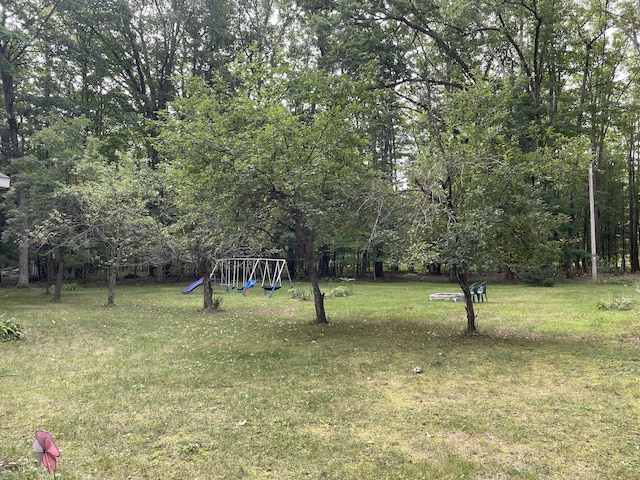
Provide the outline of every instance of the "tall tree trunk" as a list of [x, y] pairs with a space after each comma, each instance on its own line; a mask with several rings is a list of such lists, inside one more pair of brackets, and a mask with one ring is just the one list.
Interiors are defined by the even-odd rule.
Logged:
[[[15, 110], [15, 101], [14, 78], [10, 71], [3, 70], [1, 74], [3, 89], [3, 95], [7, 124], [7, 129], [3, 135], [3, 146], [9, 159], [13, 159], [19, 157], [18, 125]], [[18, 253], [19, 257], [18, 261], [19, 273], [17, 285], [18, 288], [25, 288], [29, 286], [29, 244], [26, 230], [26, 226], [23, 222], [19, 227], [18, 236]], [[16, 205], [19, 212], [23, 212], [26, 206], [26, 197], [24, 189], [20, 187], [16, 189]], [[3, 51], [1, 56], [6, 58], [7, 53]]]
[[54, 262], [53, 253], [51, 252], [46, 255], [45, 260], [45, 276], [46, 280], [45, 287], [45, 294], [48, 295], [50, 294], [50, 289], [53, 284], [54, 266]]
[[61, 294], [64, 277], [65, 259], [65, 253], [64, 248], [60, 248], [59, 253], [55, 284], [54, 293], [52, 300], [55, 302], [59, 301], [61, 297]]
[[629, 248], [630, 266], [631, 272], [636, 272], [640, 271], [640, 260], [638, 238], [640, 228], [639, 223], [638, 206], [637, 163], [635, 159], [635, 135], [633, 132], [629, 141], [628, 164], [628, 180], [629, 184], [628, 189], [629, 196], [628, 198], [629, 220]]
[[115, 306], [115, 293], [117, 280], [117, 276], [119, 268], [122, 251], [122, 247], [118, 246], [119, 247], [115, 247], [113, 251], [110, 265], [107, 270], [107, 285], [108, 291], [107, 306]]
[[320, 272], [320, 277], [330, 277], [330, 257], [329, 246], [323, 245], [321, 249]]
[[[22, 222], [19, 227], [18, 236], [18, 260], [19, 274], [17, 284], [17, 288], [25, 288], [29, 287], [29, 279], [30, 275], [29, 262], [29, 243], [28, 239], [27, 226]], [[25, 190], [19, 187], [16, 191], [18, 211], [22, 212], [25, 208]]]
[[374, 280], [381, 279], [383, 278], [384, 274], [383, 261], [381, 260], [383, 253], [383, 249], [382, 245], [379, 245], [374, 248], [375, 253], [374, 266]]
[[[4, 102], [7, 122], [7, 129], [3, 139], [6, 144], [2, 146], [8, 150], [8, 156], [12, 158], [17, 156], [19, 144], [18, 141], [18, 136], [17, 121], [15, 111], [15, 102], [14, 79], [12, 74], [8, 71], [2, 71], [1, 78], [2, 78]], [[0, 58], [4, 56], [3, 54]]]

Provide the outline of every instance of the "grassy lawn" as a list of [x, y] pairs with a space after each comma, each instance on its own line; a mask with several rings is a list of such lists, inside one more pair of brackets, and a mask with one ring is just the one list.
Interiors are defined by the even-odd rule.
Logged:
[[[568, 283], [545, 289], [489, 284], [489, 302], [477, 306], [479, 337], [464, 336], [465, 316], [463, 303], [429, 302], [429, 293], [458, 290], [455, 285], [422, 283], [355, 283], [353, 296], [325, 300], [331, 326], [312, 326], [313, 303], [293, 301], [285, 288], [269, 299], [256, 289], [245, 297], [236, 293], [224, 294], [223, 313], [202, 314], [200, 290], [182, 296], [179, 285], [118, 286], [116, 308], [104, 308], [106, 288], [92, 287], [63, 293], [63, 302], [54, 305], [39, 287], [26, 290], [0, 289], [0, 314], [17, 319], [29, 331], [26, 340], [0, 343], [0, 479], [51, 479], [42, 466], [36, 469], [31, 444], [36, 428], [51, 431], [62, 453], [56, 478], [75, 479], [552, 479], [640, 479], [640, 298], [632, 281], [627, 286]], [[598, 301], [609, 302], [624, 297], [639, 302], [629, 311], [599, 310]]]

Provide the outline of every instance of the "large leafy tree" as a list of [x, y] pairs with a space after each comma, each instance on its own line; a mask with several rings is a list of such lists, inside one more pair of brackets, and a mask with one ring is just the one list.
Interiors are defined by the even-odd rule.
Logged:
[[[65, 254], [64, 241], [60, 241], [60, 236], [49, 237], [43, 228], [52, 210], [57, 207], [61, 189], [70, 185], [74, 178], [73, 171], [84, 155], [88, 137], [86, 128], [90, 121], [83, 117], [53, 120], [50, 125], [34, 133], [31, 137], [31, 153], [20, 158], [18, 163], [21, 173], [19, 179], [26, 193], [27, 205], [23, 210], [26, 214], [30, 237], [30, 246], [45, 254], [48, 262], [47, 275], [49, 282], [55, 269], [52, 263], [54, 256], [58, 262], [56, 284], [53, 300], [60, 300]], [[7, 237], [17, 234], [14, 228], [9, 228], [5, 233]], [[9, 218], [9, 226], [14, 223], [15, 210]], [[50, 244], [49, 239], [53, 240]]]
[[142, 147], [142, 155], [147, 155], [155, 166], [158, 160], [152, 141], [156, 134], [155, 128], [158, 115], [181, 90], [180, 77], [194, 73], [208, 76], [221, 69], [231, 56], [233, 36], [228, 25], [230, 10], [228, 1], [194, 0], [166, 0], [150, 2], [134, 0], [65, 0], [63, 4], [66, 25], [74, 32], [71, 45], [75, 50], [74, 60], [80, 66], [85, 85], [83, 91], [92, 102], [90, 108], [96, 109], [103, 105], [109, 117], [102, 117], [107, 129], [111, 123], [120, 128], [110, 127], [113, 138], [127, 134], [127, 141]]
[[[29, 103], [30, 91], [39, 75], [37, 67], [44, 59], [43, 49], [46, 44], [56, 6], [55, 2], [40, 2], [18, 1], [3, 3], [0, 7], [0, 79], [2, 84], [3, 100], [4, 124], [0, 130], [0, 165], [4, 169], [7, 165], [12, 168], [11, 173], [19, 173], [19, 167], [11, 164], [26, 153], [27, 133], [34, 128], [33, 122], [29, 122], [34, 105]], [[25, 287], [29, 285], [29, 255], [27, 200], [24, 185], [18, 178], [15, 182], [15, 210], [14, 215], [17, 237], [19, 260], [19, 270], [18, 287]]]
[[[161, 140], [157, 145], [161, 153], [174, 161], [163, 166], [162, 173], [164, 188], [163, 202], [170, 207], [165, 209], [164, 222], [167, 240], [166, 246], [171, 254], [170, 259], [195, 268], [198, 275], [203, 276], [203, 309], [211, 311], [218, 308], [212, 297], [213, 289], [209, 276], [217, 259], [228, 257], [239, 257], [251, 255], [255, 252], [255, 245], [243, 218], [237, 215], [234, 204], [225, 204], [220, 202], [219, 176], [216, 171], [216, 163], [208, 154], [188, 156], [186, 163], [183, 147], [189, 144], [202, 145], [208, 141], [208, 130], [205, 125], [185, 129], [168, 119], [170, 126], [164, 130]], [[198, 119], [192, 117], [191, 121], [198, 123]]]
[[552, 238], [563, 221], [546, 204], [535, 188], [524, 189], [522, 180], [529, 172], [520, 165], [524, 154], [505, 126], [509, 118], [508, 103], [499, 88], [491, 82], [479, 81], [472, 87], [454, 94], [441, 108], [429, 108], [424, 119], [425, 129], [417, 131], [416, 146], [418, 150], [411, 174], [419, 216], [416, 225], [415, 251], [427, 261], [444, 264], [451, 269], [464, 294], [467, 318], [467, 332], [476, 332], [476, 317], [470, 290], [470, 275], [481, 271], [503, 267], [514, 268], [514, 264], [523, 264], [532, 259], [540, 263], [553, 263], [558, 260], [561, 243]]
[[181, 159], [174, 164], [194, 172], [204, 168], [212, 174], [206, 176], [209, 190], [215, 193], [215, 205], [232, 205], [241, 218], [249, 219], [256, 230], [264, 232], [287, 231], [293, 235], [303, 255], [305, 271], [313, 286], [317, 324], [327, 322], [317, 263], [317, 249], [325, 236], [329, 236], [346, 224], [363, 188], [371, 187], [370, 175], [361, 134], [357, 127], [357, 110], [354, 86], [343, 78], [326, 76], [315, 70], [296, 71], [291, 65], [273, 68], [257, 63], [238, 64], [236, 74], [241, 88], [230, 97], [227, 86], [201, 90], [175, 106], [178, 112], [173, 121], [172, 130], [191, 134], [168, 137], [180, 145]]

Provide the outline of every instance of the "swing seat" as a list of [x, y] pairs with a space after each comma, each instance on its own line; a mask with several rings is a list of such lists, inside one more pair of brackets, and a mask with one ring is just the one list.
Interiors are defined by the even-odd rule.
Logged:
[[267, 285], [263, 285], [262, 287], [265, 291], [273, 291], [277, 290], [281, 288], [282, 287], [277, 285], [275, 286]]
[[248, 289], [253, 287], [257, 282], [257, 280], [250, 280], [243, 286], [245, 287], [241, 290], [238, 291], [244, 295], [247, 293]]

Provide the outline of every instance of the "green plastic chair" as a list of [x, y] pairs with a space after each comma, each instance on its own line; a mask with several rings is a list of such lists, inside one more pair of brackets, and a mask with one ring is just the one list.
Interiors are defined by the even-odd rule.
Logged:
[[488, 303], [487, 290], [487, 282], [480, 282], [477, 288], [475, 295], [478, 300], [479, 301], [483, 302], [486, 300]]
[[472, 297], [472, 301], [476, 302], [475, 301], [477, 293], [477, 291], [480, 285], [480, 282], [474, 282], [470, 287], [470, 292]]

